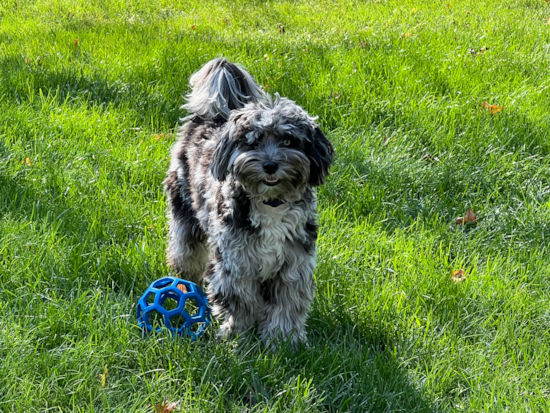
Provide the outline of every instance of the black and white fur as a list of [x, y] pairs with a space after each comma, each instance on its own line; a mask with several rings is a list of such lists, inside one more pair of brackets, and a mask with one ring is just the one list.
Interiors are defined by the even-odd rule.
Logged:
[[184, 106], [189, 113], [179, 133], [179, 138], [172, 151], [171, 165], [164, 182], [169, 208], [169, 235], [167, 255], [168, 262], [173, 271], [186, 279], [198, 283], [205, 279], [214, 315], [223, 318], [219, 334], [224, 337], [240, 334], [257, 324], [262, 339], [267, 343], [276, 338], [290, 338], [293, 343], [306, 340], [305, 323], [315, 290], [313, 271], [316, 264], [317, 208], [314, 187], [323, 184], [332, 160], [333, 149], [311, 116], [293, 101], [277, 96], [273, 99], [262, 91], [246, 71], [221, 57], [209, 62], [189, 79], [192, 89]]

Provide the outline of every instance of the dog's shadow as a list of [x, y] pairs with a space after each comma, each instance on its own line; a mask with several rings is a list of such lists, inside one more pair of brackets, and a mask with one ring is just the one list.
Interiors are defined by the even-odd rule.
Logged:
[[[335, 412], [421, 412], [432, 413], [444, 411], [421, 388], [421, 383], [413, 383], [405, 365], [399, 347], [391, 335], [375, 328], [364, 332], [348, 311], [334, 309], [332, 318], [314, 308], [308, 322], [309, 344], [296, 349], [286, 342], [275, 349], [266, 349], [253, 334], [238, 345], [237, 358], [246, 357], [253, 365], [243, 372], [244, 390], [242, 385], [230, 402], [247, 405], [250, 411], [257, 403], [291, 405], [300, 403], [320, 411]], [[251, 354], [257, 352], [263, 362], [255, 362], [250, 359]], [[276, 383], [269, 381], [275, 379]]]

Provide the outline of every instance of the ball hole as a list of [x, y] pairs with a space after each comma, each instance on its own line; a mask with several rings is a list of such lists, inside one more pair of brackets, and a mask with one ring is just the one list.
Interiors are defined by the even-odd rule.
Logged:
[[197, 333], [204, 330], [206, 327], [206, 323], [204, 322], [195, 322], [190, 326], [190, 330], [194, 332], [195, 333]]
[[149, 323], [152, 327], [154, 332], [157, 328], [161, 328], [164, 327], [163, 316], [161, 313], [156, 310], [152, 310], [148, 312], [147, 311], [147, 315]]
[[146, 300], [145, 300], [148, 306], [150, 306], [154, 304], [155, 294], [153, 293], [149, 293], [146, 298]]
[[162, 305], [168, 312], [177, 308], [179, 304], [178, 300], [175, 299], [171, 297], [167, 297], [164, 301]]
[[170, 318], [170, 323], [172, 327], [178, 330], [183, 327], [186, 321], [184, 317], [181, 315], [175, 315]]
[[173, 283], [173, 279], [169, 278], [162, 278], [164, 279], [160, 279], [154, 282], [152, 285], [154, 288], [161, 289]]
[[199, 311], [199, 307], [197, 301], [193, 298], [187, 298], [185, 304], [185, 310], [190, 317], [197, 315]]
[[180, 301], [180, 297], [172, 291], [167, 291], [169, 292], [165, 292], [161, 293], [159, 300], [159, 304], [165, 309], [169, 311], [176, 309], [178, 306]]
[[176, 286], [178, 289], [184, 293], [188, 292], [188, 290], [186, 286], [184, 286], [186, 285], [180, 282]]

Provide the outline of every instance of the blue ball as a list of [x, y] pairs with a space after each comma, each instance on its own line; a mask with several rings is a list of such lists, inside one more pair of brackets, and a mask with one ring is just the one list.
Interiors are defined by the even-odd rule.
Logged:
[[206, 296], [200, 288], [194, 283], [174, 277], [166, 277], [155, 281], [149, 286], [138, 302], [137, 309], [137, 318], [139, 326], [148, 332], [159, 332], [166, 328], [174, 335], [189, 336], [193, 341], [200, 337], [210, 324], [210, 310]]

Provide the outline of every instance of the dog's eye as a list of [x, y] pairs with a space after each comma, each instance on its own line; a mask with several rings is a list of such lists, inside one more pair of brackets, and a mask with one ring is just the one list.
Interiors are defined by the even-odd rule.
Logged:
[[290, 139], [286, 139], [283, 141], [283, 145], [286, 146], [290, 146], [291, 142], [291, 140]]

